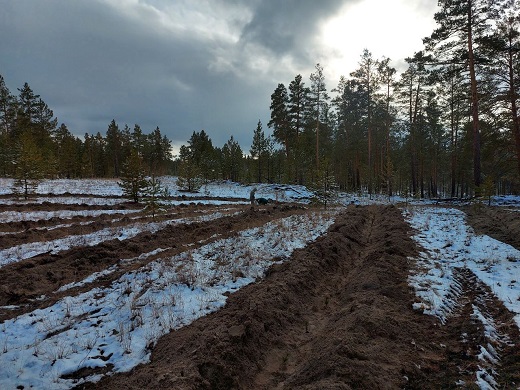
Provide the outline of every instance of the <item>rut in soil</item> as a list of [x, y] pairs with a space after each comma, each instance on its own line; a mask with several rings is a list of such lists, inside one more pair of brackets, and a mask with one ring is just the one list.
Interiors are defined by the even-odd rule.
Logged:
[[478, 382], [482, 388], [501, 389], [510, 389], [517, 388], [520, 381], [519, 363], [520, 357], [517, 341], [520, 335], [512, 314], [494, 295], [490, 289], [470, 270], [466, 268], [456, 268], [454, 276], [455, 286], [451, 293], [454, 300], [452, 313], [446, 319], [445, 326], [448, 336], [448, 340], [452, 343], [447, 352], [447, 356], [444, 385], [448, 386], [457, 383], [463, 386]]
[[82, 386], [78, 388], [137, 389], [143, 386], [160, 389], [304, 389], [433, 388], [428, 383], [432, 372], [438, 373], [444, 350], [431, 334], [438, 324], [436, 319], [412, 311], [413, 294], [407, 283], [409, 257], [416, 255], [416, 248], [409, 236], [409, 228], [397, 208], [380, 206], [361, 207], [349, 206], [324, 236], [302, 250], [296, 251], [288, 261], [270, 269], [265, 279], [242, 289], [230, 296], [224, 308], [162, 338], [155, 347], [150, 364], [139, 366], [131, 372], [104, 378], [100, 383]]

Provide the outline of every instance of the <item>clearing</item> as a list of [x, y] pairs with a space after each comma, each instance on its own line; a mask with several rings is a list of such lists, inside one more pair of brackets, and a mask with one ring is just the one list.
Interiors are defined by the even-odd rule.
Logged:
[[345, 196], [342, 206], [331, 210], [302, 206], [307, 192], [300, 187], [260, 186], [260, 196], [279, 201], [252, 209], [247, 204], [249, 188], [225, 183], [206, 189], [202, 197], [173, 199], [167, 211], [154, 219], [120, 198], [114, 183], [97, 181], [86, 190], [76, 183], [51, 186], [62, 191], [51, 195], [43, 184], [41, 197], [30, 204], [12, 200], [7, 193], [0, 202], [0, 387], [7, 389], [51, 388], [106, 389], [428, 389], [450, 388], [517, 389], [520, 385], [520, 250], [519, 204], [489, 207], [475, 206], [440, 207], [430, 204], [389, 204]]

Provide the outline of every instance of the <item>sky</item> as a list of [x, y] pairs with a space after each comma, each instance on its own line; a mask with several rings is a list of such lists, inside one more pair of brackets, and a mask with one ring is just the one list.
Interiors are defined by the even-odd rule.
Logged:
[[111, 120], [115, 119], [119, 126], [139, 124], [146, 134], [158, 127], [172, 141], [175, 148], [186, 143], [194, 131], [204, 130], [219, 148], [233, 136], [247, 154], [259, 119], [268, 135], [270, 96], [280, 82], [287, 85], [300, 73], [307, 85], [317, 63], [323, 65], [327, 90], [334, 89], [341, 75], [347, 76], [356, 68], [363, 49], [371, 50], [374, 58], [389, 57], [394, 67], [402, 68], [405, 58], [422, 49], [422, 38], [429, 35], [435, 27], [433, 16], [437, 8], [437, 0], [91, 0], [0, 0], [0, 72], [13, 95], [26, 82], [51, 108], [60, 123], [65, 123], [71, 132], [78, 136], [100, 132], [104, 135]]

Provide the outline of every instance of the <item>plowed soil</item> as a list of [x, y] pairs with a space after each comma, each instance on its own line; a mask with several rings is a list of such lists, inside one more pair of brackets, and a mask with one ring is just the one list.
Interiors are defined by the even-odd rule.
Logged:
[[[154, 256], [148, 257], [142, 261], [134, 261], [130, 264], [120, 263], [121, 259], [134, 258], [158, 248], [169, 248], [167, 252], [161, 252], [162, 256], [175, 254], [185, 251], [187, 247], [194, 248], [212, 240], [229, 237], [244, 229], [261, 225], [270, 220], [305, 211], [300, 206], [278, 206], [254, 210], [242, 206], [230, 208], [212, 208], [213, 212], [219, 211], [224, 215], [214, 220], [187, 224], [172, 224], [154, 233], [142, 233], [133, 238], [121, 241], [116, 239], [104, 242], [94, 246], [75, 248], [55, 254], [47, 253], [22, 261], [9, 264], [0, 268], [0, 306], [15, 305], [18, 309], [0, 309], [0, 321], [40, 308], [48, 306], [67, 295], [80, 293], [82, 288], [75, 288], [61, 293], [57, 290], [62, 286], [85, 278], [95, 272], [102, 271], [113, 265], [118, 265], [118, 271], [99, 279], [96, 283], [82, 287], [87, 289], [109, 285], [124, 273], [137, 268], [153, 260]], [[76, 226], [52, 230], [53, 239], [79, 233], [84, 234], [109, 226], [123, 226], [131, 221], [127, 217], [115, 224], [108, 218], [96, 218], [95, 226], [80, 227]], [[202, 211], [208, 211], [206, 206], [190, 206], [176, 211], [174, 215], [162, 214], [161, 219], [175, 218], [179, 219], [200, 216]], [[24, 231], [3, 236], [4, 248], [23, 243], [29, 233]], [[151, 217], [144, 217], [137, 222], [156, 222], [160, 219], [152, 221]], [[54, 220], [54, 225], [64, 222]]]
[[468, 207], [463, 210], [466, 213], [468, 221], [477, 233], [485, 234], [513, 246], [520, 250], [520, 212], [517, 210], [508, 210], [504, 208], [496, 207], [487, 207], [483, 206], [478, 208], [472, 207]]
[[[475, 384], [476, 353], [483, 331], [473, 323], [467, 308], [475, 301], [475, 291], [485, 298], [482, 303], [502, 325], [501, 330], [512, 340], [518, 340], [518, 330], [512, 322], [512, 316], [483, 286], [467, 283], [461, 301], [460, 309], [446, 325], [442, 325], [435, 319], [412, 310], [414, 295], [407, 283], [410, 261], [417, 249], [411, 240], [409, 228], [397, 208], [377, 206], [363, 207], [349, 206], [324, 237], [293, 255], [290, 261], [273, 268], [265, 280], [247, 287], [231, 295], [224, 308], [162, 338], [153, 351], [151, 363], [137, 367], [131, 372], [108, 377], [98, 383], [79, 387], [88, 389], [410, 389], [471, 388]], [[500, 388], [516, 388], [520, 382], [518, 363], [520, 355], [516, 343], [509, 343], [498, 377]], [[471, 275], [463, 275], [461, 281], [471, 280]]]
[[[461, 287], [453, 315], [442, 325], [438, 319], [412, 310], [415, 294], [407, 282], [418, 249], [410, 237], [412, 232], [395, 206], [350, 206], [341, 213], [325, 235], [303, 249], [295, 251], [285, 263], [271, 267], [264, 279], [245, 287], [229, 296], [225, 307], [159, 339], [153, 350], [150, 363], [137, 366], [130, 372], [111, 375], [98, 382], [79, 385], [78, 389], [438, 389], [475, 388], [476, 373], [482, 364], [478, 361], [479, 346], [487, 342], [484, 329], [472, 316], [475, 307], [494, 321], [500, 334], [500, 345], [494, 345], [502, 358], [500, 365], [489, 369], [497, 383], [496, 389], [515, 389], [520, 387], [520, 334], [511, 314], [470, 271], [459, 269], [456, 276]], [[267, 207], [260, 210], [240, 206], [241, 214], [224, 216], [213, 221], [188, 225], [173, 225], [156, 233], [146, 233], [122, 242], [115, 240], [92, 247], [72, 250], [56, 256], [47, 254], [0, 268], [0, 305], [17, 304], [20, 309], [0, 311], [0, 321], [51, 303], [60, 298], [57, 287], [117, 264], [119, 259], [132, 257], [161, 246], [169, 246], [171, 254], [185, 250], [186, 246], [232, 235], [243, 229], [259, 225], [273, 219], [305, 211], [297, 207]], [[478, 232], [489, 234], [520, 249], [518, 214], [506, 211], [482, 209], [468, 211], [468, 219]], [[141, 266], [138, 262], [121, 266], [119, 271], [95, 283], [108, 284], [131, 267]], [[71, 378], [80, 378], [93, 373], [88, 370], [71, 374]], [[24, 241], [14, 233], [3, 240]], [[48, 297], [42, 301], [33, 300], [42, 293]], [[66, 294], [78, 293], [70, 290]]]

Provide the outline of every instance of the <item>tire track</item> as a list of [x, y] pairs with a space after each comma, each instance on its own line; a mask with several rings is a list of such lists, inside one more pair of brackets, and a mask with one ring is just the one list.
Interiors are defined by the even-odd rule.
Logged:
[[446, 374], [446, 385], [458, 384], [461, 388], [475, 383], [482, 389], [508, 389], [516, 388], [520, 382], [520, 376], [517, 363], [520, 359], [519, 348], [515, 343], [519, 338], [519, 332], [512, 315], [494, 295], [490, 289], [470, 270], [466, 268], [456, 268], [454, 275], [455, 282], [458, 287], [456, 295], [454, 294], [455, 303], [453, 312], [447, 319], [445, 326], [448, 333], [450, 344], [447, 355]]

